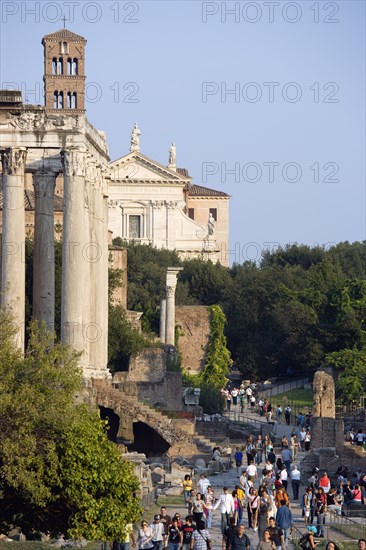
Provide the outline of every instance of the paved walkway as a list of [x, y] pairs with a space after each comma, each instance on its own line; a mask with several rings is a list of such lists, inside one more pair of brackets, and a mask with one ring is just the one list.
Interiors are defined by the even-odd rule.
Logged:
[[[228, 486], [231, 492], [239, 482], [239, 475], [236, 468], [232, 467], [226, 472], [216, 475], [208, 476], [217, 498], [220, 495], [224, 486]], [[219, 508], [213, 514], [212, 528], [210, 530], [214, 550], [222, 549], [222, 539], [220, 527], [221, 516]], [[304, 521], [302, 517], [302, 511], [299, 502], [291, 501], [292, 493], [291, 482], [289, 486], [290, 505], [294, 520], [294, 524], [302, 533], [306, 532]], [[273, 429], [278, 443], [285, 434], [289, 441], [294, 425], [287, 426], [286, 422], [280, 423], [274, 422]], [[256, 413], [252, 413], [246, 406], [245, 411], [245, 418], [248, 423], [252, 423], [258, 426], [258, 423], [268, 424], [265, 417], [261, 417]], [[256, 548], [258, 543], [258, 537], [257, 533], [248, 528], [247, 515], [245, 510], [243, 516], [243, 521], [246, 527], [246, 533], [250, 540], [252, 548]], [[177, 511], [184, 520], [187, 512], [182, 503], [182, 506], [168, 506], [168, 514], [173, 516]], [[325, 531], [328, 540], [344, 540], [344, 537], [338, 532], [332, 529], [326, 527]], [[302, 460], [305, 456], [305, 452], [300, 450], [296, 460], [296, 464], [300, 465]], [[293, 550], [295, 546], [291, 539], [287, 545], [287, 550]], [[240, 405], [231, 408], [233, 412], [240, 412]], [[305, 487], [300, 487], [300, 499], [305, 490]], [[259, 468], [259, 476], [264, 465], [263, 461]], [[246, 457], [244, 452], [244, 463]]]

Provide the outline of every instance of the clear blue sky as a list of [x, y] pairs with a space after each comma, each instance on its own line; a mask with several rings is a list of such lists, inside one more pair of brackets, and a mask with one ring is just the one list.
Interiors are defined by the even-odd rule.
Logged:
[[86, 54], [87, 94], [87, 116], [95, 127], [106, 131], [112, 160], [127, 153], [133, 123], [137, 121], [141, 130], [141, 149], [143, 153], [167, 165], [169, 145], [174, 139], [177, 147], [177, 165], [189, 169], [195, 183], [223, 190], [231, 195], [230, 232], [231, 262], [257, 258], [261, 249], [294, 241], [313, 245], [365, 239], [365, 1], [318, 2], [302, 0], [295, 2], [260, 1], [246, 2], [155, 1], [129, 2], [106, 1], [100, 2], [16, 2], [3, 0], [1, 19], [1, 84], [12, 82], [28, 90], [37, 89], [37, 95], [29, 94], [29, 103], [43, 103], [43, 59], [42, 36], [62, 28], [63, 23], [55, 20], [66, 15], [66, 27], [88, 39]]

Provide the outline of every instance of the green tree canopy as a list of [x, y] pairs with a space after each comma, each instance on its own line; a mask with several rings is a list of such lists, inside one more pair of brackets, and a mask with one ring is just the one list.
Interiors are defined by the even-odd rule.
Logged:
[[331, 353], [326, 356], [325, 361], [327, 365], [341, 371], [338, 379], [336, 383], [336, 390], [338, 398], [345, 404], [354, 401], [358, 402], [362, 396], [366, 396], [366, 349], [361, 350], [353, 349], [345, 349], [340, 351]]
[[14, 347], [12, 323], [8, 316], [0, 311], [0, 420], [0, 530], [6, 532], [16, 525], [30, 538], [37, 538], [41, 532], [49, 532], [52, 536], [61, 533], [69, 537], [96, 540], [120, 540], [125, 533], [125, 524], [135, 521], [139, 516], [140, 511], [138, 499], [133, 496], [139, 485], [130, 464], [125, 461], [115, 445], [108, 441], [105, 422], [101, 421], [97, 411], [84, 404], [75, 404], [75, 394], [82, 392], [81, 374], [76, 364], [78, 356], [68, 348], [59, 344], [53, 344], [51, 335], [36, 324], [31, 325], [29, 344], [24, 358]]

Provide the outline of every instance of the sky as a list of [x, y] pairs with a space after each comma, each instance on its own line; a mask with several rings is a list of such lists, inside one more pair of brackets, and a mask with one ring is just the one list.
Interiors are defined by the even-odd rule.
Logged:
[[224, 191], [230, 195], [230, 236], [229, 255], [231, 263], [259, 259], [262, 251], [295, 242], [328, 247], [338, 242], [365, 240], [365, 1], [207, 1], [67, 1], [21, 2], [3, 0], [1, 4], [0, 81], [2, 88], [19, 88], [29, 103], [43, 104], [43, 58], [42, 37], [63, 27], [63, 16], [68, 29], [86, 38], [86, 104], [88, 120], [98, 129], [106, 131], [112, 160], [128, 154], [132, 125], [137, 122], [141, 131], [141, 152], [167, 166], [170, 143], [174, 141], [177, 148], [177, 165], [188, 169], [194, 183]]

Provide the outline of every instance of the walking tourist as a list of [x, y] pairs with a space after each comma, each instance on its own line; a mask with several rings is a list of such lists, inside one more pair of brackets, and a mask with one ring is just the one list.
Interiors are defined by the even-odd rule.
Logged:
[[160, 520], [160, 516], [161, 515], [158, 514], [154, 515], [153, 523], [150, 524], [150, 528], [152, 533], [152, 541], [154, 550], [162, 550], [162, 549], [164, 545], [164, 536], [165, 532], [164, 525]]
[[293, 466], [290, 474], [291, 478], [291, 483], [293, 494], [293, 500], [298, 500], [299, 498], [299, 492], [301, 481], [301, 473], [296, 464], [293, 464]]
[[283, 499], [280, 504], [280, 506], [277, 511], [276, 518], [276, 522], [279, 528], [280, 527], [284, 534], [285, 544], [289, 535], [287, 535], [289, 528], [292, 533], [293, 523], [293, 519], [291, 511], [286, 504], [286, 500]]
[[138, 537], [137, 542], [139, 550], [153, 550], [154, 546], [153, 547], [152, 536], [152, 531], [148, 524], [146, 520], [142, 520], [141, 525], [141, 527], [138, 532]]
[[220, 505], [221, 519], [221, 530], [222, 534], [223, 534], [228, 524], [228, 519], [229, 521], [230, 516], [234, 515], [234, 501], [232, 495], [228, 491], [228, 487], [225, 486], [223, 489], [223, 492], [214, 506], [213, 510], [216, 510]]
[[251, 543], [249, 538], [248, 537], [245, 533], [245, 527], [242, 523], [238, 527], [227, 548], [227, 550], [250, 550], [251, 547]]
[[277, 550], [285, 550], [285, 544], [283, 531], [277, 526], [276, 525], [275, 517], [270, 517], [269, 520], [269, 525], [268, 530], [270, 534], [270, 538], [274, 543], [276, 547]]
[[275, 543], [271, 540], [271, 536], [269, 530], [265, 529], [263, 533], [263, 536], [259, 539], [260, 541], [257, 546], [257, 550], [276, 550], [276, 548]]
[[204, 521], [199, 521], [197, 524], [196, 529], [193, 533], [191, 545], [191, 550], [207, 550], [211, 549], [211, 536], [209, 530], [205, 528], [205, 524]]

